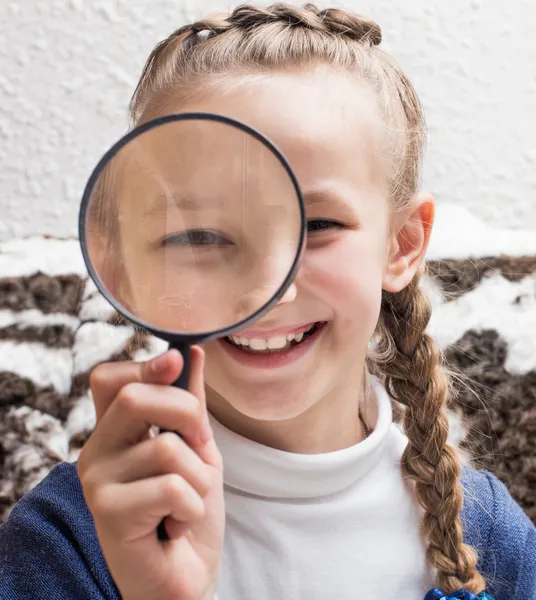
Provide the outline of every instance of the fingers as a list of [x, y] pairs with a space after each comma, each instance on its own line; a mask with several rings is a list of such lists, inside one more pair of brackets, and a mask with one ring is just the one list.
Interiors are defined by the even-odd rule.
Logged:
[[90, 386], [96, 411], [97, 422], [98, 423], [122, 388], [129, 383], [148, 383], [164, 385], [170, 385], [179, 376], [183, 363], [182, 355], [176, 350], [172, 349], [149, 361], [143, 362], [123, 362], [103, 363], [94, 368], [90, 376]]
[[[151, 430], [152, 426], [165, 430], [179, 432], [194, 450], [202, 449], [212, 437], [206, 406], [203, 372], [204, 366], [204, 351], [198, 346], [193, 346], [190, 366], [190, 384], [194, 394], [170, 385], [178, 378], [184, 361], [178, 350], [171, 350], [150, 361], [142, 363], [111, 363], [99, 365], [93, 372], [91, 380], [92, 390], [97, 413], [97, 425], [78, 461], [81, 472], [88, 466], [106, 456], [111, 458], [121, 450], [125, 450], [141, 442], [155, 437]], [[210, 453], [203, 449], [200, 458], [218, 467], [219, 452], [213, 449]]]
[[210, 467], [175, 433], [167, 432], [145, 441], [130, 448], [119, 456], [111, 459], [105, 467], [100, 469], [99, 478], [110, 482], [125, 483], [169, 473], [176, 473], [185, 479], [196, 491], [200, 496], [204, 496], [212, 485], [212, 478]]
[[142, 383], [129, 383], [122, 387], [115, 399], [102, 417], [88, 442], [102, 455], [111, 454], [140, 442], [146, 436], [151, 424], [166, 430], [180, 432], [190, 446], [196, 447], [204, 443], [205, 435], [203, 428], [204, 416], [202, 406], [196, 397], [182, 389], [166, 386]]
[[199, 400], [203, 416], [204, 439], [204, 443], [197, 447], [196, 450], [204, 462], [213, 466], [222, 472], [223, 468], [223, 463], [221, 455], [214, 439], [208, 416], [208, 411], [206, 403], [206, 398], [204, 378], [204, 368], [205, 354], [203, 349], [199, 346], [193, 346], [191, 351], [190, 372], [190, 388], [192, 392]]
[[86, 485], [84, 490], [92, 509], [92, 513], [97, 517], [99, 529], [121, 541], [126, 542], [137, 540], [141, 536], [149, 534], [156, 537], [156, 528], [163, 517], [169, 515], [175, 520], [181, 522], [189, 522], [201, 519], [205, 513], [204, 501], [191, 485], [179, 475], [173, 473], [124, 484], [109, 484], [93, 490]]

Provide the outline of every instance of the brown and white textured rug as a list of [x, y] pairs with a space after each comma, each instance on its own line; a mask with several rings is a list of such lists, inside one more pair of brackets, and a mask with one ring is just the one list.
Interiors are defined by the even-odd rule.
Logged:
[[[75, 460], [96, 422], [88, 387], [90, 369], [103, 360], [144, 359], [165, 350], [166, 344], [136, 331], [113, 312], [88, 279], [76, 240], [60, 240], [49, 238], [29, 238], [0, 244], [0, 523], [6, 519], [14, 503], [48, 473], [57, 462]], [[495, 472], [536, 524], [536, 234], [492, 231], [457, 208], [438, 211], [438, 224], [429, 253], [431, 276], [424, 284], [436, 306], [429, 330], [463, 375], [459, 396], [453, 408], [451, 439], [465, 449], [476, 465]]]

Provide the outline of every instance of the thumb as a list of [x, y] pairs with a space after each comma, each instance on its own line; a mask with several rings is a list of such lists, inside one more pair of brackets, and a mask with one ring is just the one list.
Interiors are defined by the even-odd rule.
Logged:
[[204, 379], [204, 374], [205, 354], [203, 349], [198, 344], [191, 347], [189, 383], [189, 391], [199, 399], [205, 413], [206, 413], [206, 399]]
[[223, 468], [221, 456], [215, 442], [209, 420], [209, 416], [206, 399], [204, 376], [205, 352], [200, 346], [192, 346], [191, 351], [189, 384], [190, 392], [197, 397], [201, 404], [204, 415], [204, 426], [206, 433], [205, 439], [196, 450], [201, 459], [221, 471]]

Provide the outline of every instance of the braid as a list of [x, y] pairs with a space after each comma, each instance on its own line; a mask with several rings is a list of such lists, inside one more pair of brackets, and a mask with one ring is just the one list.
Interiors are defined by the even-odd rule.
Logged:
[[[159, 91], [169, 89], [171, 83], [190, 82], [196, 74], [227, 70], [233, 66], [232, 49], [243, 54], [242, 62], [247, 62], [248, 43], [251, 62], [258, 62], [261, 55], [267, 63], [277, 63], [282, 52], [265, 49], [271, 39], [287, 30], [308, 32], [321, 37], [328, 46], [337, 38], [358, 42], [366, 48], [381, 44], [382, 36], [380, 27], [374, 22], [338, 9], [320, 9], [313, 4], [309, 3], [300, 8], [282, 3], [276, 3], [264, 9], [248, 5], [241, 5], [229, 14], [217, 14], [179, 28], [155, 47], [146, 62], [130, 103], [130, 113], [132, 122], [137, 124], [141, 122], [150, 97], [157, 96]], [[311, 49], [303, 51], [308, 45], [298, 45], [301, 49], [298, 54], [311, 54]], [[265, 46], [264, 51], [254, 50]]]
[[461, 464], [455, 449], [447, 444], [448, 424], [446, 405], [449, 394], [449, 380], [446, 370], [440, 365], [440, 353], [431, 337], [424, 332], [431, 316], [430, 303], [419, 287], [419, 274], [405, 289], [398, 293], [383, 293], [378, 346], [378, 355], [383, 357], [378, 365], [391, 397], [405, 408], [403, 418], [404, 429], [409, 440], [402, 459], [402, 468], [405, 475], [415, 482], [417, 498], [424, 509], [423, 531], [429, 543], [427, 553], [428, 561], [437, 571], [437, 585], [449, 593], [464, 588], [477, 594], [485, 588], [484, 580], [476, 570], [476, 552], [463, 543], [463, 532], [460, 518], [463, 496], [460, 480]]
[[230, 23], [246, 31], [253, 29], [268, 23], [280, 23], [289, 27], [303, 27], [320, 33], [346, 36], [348, 39], [372, 45], [380, 45], [382, 38], [380, 27], [374, 22], [338, 9], [327, 9], [321, 10], [312, 3], [306, 4], [301, 8], [281, 3], [276, 3], [265, 9], [247, 5], [243, 5], [235, 9], [228, 19]]

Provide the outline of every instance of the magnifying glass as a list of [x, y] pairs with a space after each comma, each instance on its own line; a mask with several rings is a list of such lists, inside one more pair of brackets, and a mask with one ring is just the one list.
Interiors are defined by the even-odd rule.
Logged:
[[[294, 279], [305, 244], [306, 222], [304, 203], [297, 179], [285, 157], [271, 141], [258, 131], [239, 121], [219, 114], [190, 112], [166, 115], [135, 128], [117, 142], [102, 158], [91, 175], [84, 192], [79, 215], [79, 235], [83, 256], [90, 276], [103, 296], [124, 317], [180, 351], [185, 362], [182, 371], [174, 386], [188, 389], [190, 346], [227, 336], [247, 327], [268, 312], [282, 297]], [[168, 539], [162, 520], [158, 528], [159, 539]]]

